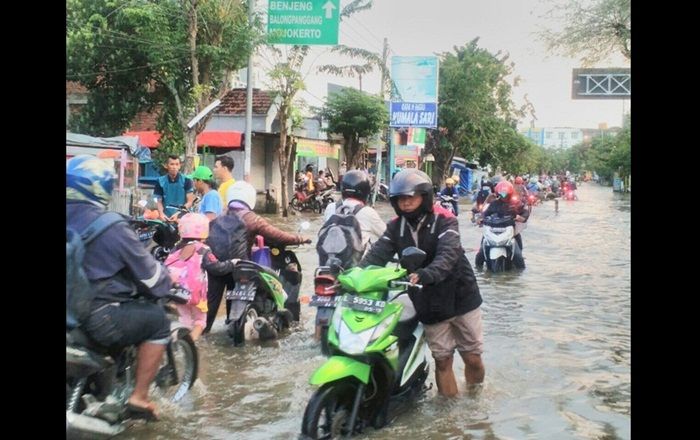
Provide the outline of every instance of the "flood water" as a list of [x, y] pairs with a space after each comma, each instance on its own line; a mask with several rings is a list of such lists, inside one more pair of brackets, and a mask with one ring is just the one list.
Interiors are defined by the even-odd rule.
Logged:
[[[535, 207], [523, 235], [526, 270], [493, 276], [477, 271], [477, 277], [483, 300], [485, 382], [476, 396], [465, 394], [463, 365], [458, 355], [454, 361], [461, 396], [449, 402], [438, 397], [435, 386], [410, 410], [379, 431], [368, 429], [359, 439], [630, 439], [630, 302], [630, 196], [613, 193], [611, 188], [590, 183], [579, 186], [579, 201], [559, 201], [557, 213], [553, 200]], [[199, 340], [200, 378], [186, 398], [178, 406], [161, 403], [162, 421], [131, 426], [119, 439], [295, 439], [299, 433], [305, 405], [315, 388], [307, 383], [311, 373], [325, 361], [318, 344], [312, 340], [314, 309], [302, 304], [302, 327], [276, 342], [250, 343], [242, 348], [232, 348], [220, 317], [210, 334]], [[468, 205], [461, 205], [460, 226], [462, 243], [473, 266], [482, 231], [469, 222]], [[318, 261], [313, 245], [296, 249], [303, 268], [302, 295], [312, 292], [312, 275]], [[306, 233], [314, 238], [321, 224], [321, 215], [306, 213], [284, 219], [272, 216], [271, 221], [292, 232], [302, 220], [311, 221], [312, 229]], [[378, 204], [379, 215], [387, 219], [394, 215], [389, 204]], [[427, 383], [434, 383], [433, 362]]]

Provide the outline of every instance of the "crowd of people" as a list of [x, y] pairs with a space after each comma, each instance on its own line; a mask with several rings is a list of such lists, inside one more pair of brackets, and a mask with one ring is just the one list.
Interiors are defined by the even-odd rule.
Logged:
[[[185, 282], [184, 261], [195, 255], [206, 276], [194, 281], [206, 285], [206, 293], [181, 308], [182, 321], [191, 329], [194, 340], [211, 331], [225, 290], [234, 286], [233, 269], [240, 258], [248, 258], [257, 236], [281, 246], [312, 242], [311, 237], [282, 231], [254, 212], [258, 192], [251, 184], [233, 179], [234, 160], [228, 156], [217, 156], [213, 169], [199, 165], [189, 177], [180, 172], [180, 157], [170, 156], [164, 165], [167, 172], [157, 180], [154, 190], [159, 220], [177, 222], [181, 240], [165, 263], [171, 272], [149, 254], [126, 223], [117, 224], [87, 246], [84, 266], [88, 278], [99, 291], [91, 306], [90, 318], [82, 326], [94, 340], [107, 347], [129, 344], [138, 345], [138, 365], [135, 388], [128, 402], [136, 410], [157, 414], [157, 408], [148, 396], [148, 385], [153, 381], [169, 337], [169, 325], [162, 309], [151, 303], [139, 301], [134, 293], [162, 298], [175, 282]], [[453, 370], [453, 357], [456, 350], [465, 364], [466, 384], [479, 384], [484, 378], [481, 297], [474, 272], [460, 243], [457, 180], [447, 178], [445, 188], [437, 192], [429, 175], [414, 168], [400, 170], [390, 181], [388, 197], [396, 216], [387, 222], [368, 204], [374, 183], [366, 171], [348, 169], [342, 164], [338, 182], [342, 200], [327, 206], [323, 216], [326, 221], [338, 213], [352, 211], [360, 225], [363, 255], [357, 266], [384, 265], [408, 247], [417, 246], [428, 255], [421, 267], [408, 275], [409, 282], [424, 285], [423, 290], [409, 294], [419, 319], [424, 324], [427, 343], [435, 360], [437, 388], [441, 396], [457, 395], [456, 379]], [[114, 174], [113, 167], [101, 159], [90, 156], [76, 156], [66, 162], [66, 224], [79, 232], [105, 211], [111, 197]], [[475, 198], [477, 207], [487, 205], [482, 215], [512, 215], [516, 222], [526, 222], [529, 214], [524, 202], [528, 192], [545, 190], [558, 191], [565, 185], [575, 189], [575, 179], [556, 176], [525, 176], [481, 180]], [[223, 226], [228, 221], [240, 220], [245, 226], [245, 244], [232, 244], [227, 258], [219, 259], [205, 243], [214, 225]], [[312, 164], [297, 175], [297, 184], [310, 194], [338, 186], [332, 174], [321, 170], [315, 176]], [[449, 196], [454, 209], [448, 210], [435, 202], [438, 196]], [[182, 207], [191, 211], [178, 219]], [[522, 251], [522, 239], [518, 233], [515, 237]], [[227, 317], [231, 305], [227, 300]]]

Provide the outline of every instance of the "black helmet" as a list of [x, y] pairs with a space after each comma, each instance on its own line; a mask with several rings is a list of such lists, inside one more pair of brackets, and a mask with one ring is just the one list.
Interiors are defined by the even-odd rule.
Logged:
[[402, 170], [395, 175], [390, 183], [389, 192], [390, 201], [397, 215], [405, 215], [398, 207], [398, 196], [407, 195], [411, 196], [417, 194], [423, 194], [423, 202], [415, 214], [421, 214], [432, 211], [433, 199], [433, 186], [432, 181], [426, 173], [416, 169], [411, 168]]
[[352, 170], [345, 173], [343, 176], [340, 187], [343, 198], [350, 197], [367, 202], [371, 190], [371, 186], [367, 174], [359, 170]]

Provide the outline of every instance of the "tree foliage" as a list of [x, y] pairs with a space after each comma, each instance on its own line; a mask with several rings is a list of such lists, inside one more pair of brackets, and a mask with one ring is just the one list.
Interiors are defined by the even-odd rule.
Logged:
[[611, 182], [616, 171], [622, 177], [630, 175], [631, 171], [631, 154], [630, 117], [628, 113], [625, 118], [625, 123], [622, 130], [615, 135], [603, 134], [593, 137], [589, 143], [581, 143], [567, 149], [560, 148], [554, 149], [545, 149], [536, 145], [536, 152], [532, 165], [527, 169], [531, 172], [544, 173], [562, 173], [568, 170], [574, 173], [580, 173], [586, 171], [591, 171], [596, 173], [605, 181]]
[[[449, 164], [456, 153], [469, 160], [476, 160], [483, 166], [489, 164], [495, 167], [516, 167], [515, 159], [526, 152], [530, 147], [528, 142], [515, 131], [518, 118], [525, 116], [525, 108], [516, 108], [511, 98], [512, 86], [507, 79], [513, 72], [514, 64], [508, 61], [508, 54], [493, 53], [478, 47], [478, 37], [461, 47], [455, 47], [453, 52], [447, 52], [440, 55], [439, 83], [439, 129], [430, 132], [426, 144], [426, 153], [432, 153], [435, 159], [433, 180], [439, 185], [449, 170]], [[514, 84], [519, 80], [516, 76]]]
[[631, 0], [598, 0], [592, 1], [570, 0], [564, 5], [560, 5], [553, 8], [546, 14], [546, 18], [564, 21], [564, 29], [560, 31], [546, 29], [539, 33], [540, 37], [551, 51], [573, 57], [580, 56], [584, 65], [588, 66], [592, 65], [614, 53], [621, 53], [627, 60], [631, 60]]
[[328, 73], [332, 75], [349, 77], [353, 78], [357, 76], [359, 79], [359, 89], [362, 90], [362, 76], [372, 72], [376, 69], [381, 72], [384, 83], [380, 85], [382, 96], [384, 90], [398, 91], [391, 77], [391, 72], [386, 66], [385, 61], [380, 54], [361, 48], [354, 48], [343, 45], [339, 45], [332, 48], [330, 51], [363, 61], [363, 64], [353, 64], [341, 66], [334, 64], [323, 65], [318, 67], [318, 71]]
[[343, 149], [349, 169], [358, 168], [362, 152], [360, 142], [361, 137], [367, 138], [379, 132], [388, 122], [388, 112], [381, 98], [363, 93], [353, 89], [346, 88], [339, 92], [332, 94], [322, 112], [322, 116], [328, 120], [328, 132], [340, 134], [344, 137]]
[[[160, 115], [171, 120], [159, 124], [164, 139], [183, 138], [186, 145], [186, 172], [190, 170], [196, 150], [195, 138], [204, 128], [208, 118], [204, 118], [191, 130], [186, 127], [188, 121], [210, 103], [230, 90], [230, 80], [233, 73], [244, 66], [257, 39], [257, 33], [249, 26], [246, 5], [240, 0], [163, 0], [158, 2], [125, 0], [67, 0], [66, 59], [66, 79], [78, 81], [89, 90], [87, 107], [76, 122], [76, 127], [83, 131], [97, 135], [114, 135], [124, 131], [138, 111], [151, 109], [159, 102], [167, 110]], [[174, 119], [181, 128], [174, 133], [167, 131]]]

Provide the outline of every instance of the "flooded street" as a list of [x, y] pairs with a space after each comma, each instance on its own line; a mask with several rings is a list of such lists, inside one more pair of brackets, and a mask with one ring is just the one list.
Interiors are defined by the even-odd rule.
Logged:
[[[362, 439], [630, 439], [630, 302], [630, 196], [613, 193], [610, 187], [581, 183], [578, 201], [560, 201], [556, 214], [553, 200], [535, 207], [523, 235], [527, 270], [498, 275], [476, 272], [483, 300], [485, 383], [477, 396], [466, 396], [461, 358], [454, 357], [461, 397], [449, 402], [438, 398], [435, 386], [408, 412], [398, 417], [390, 426], [378, 431], [368, 429]], [[314, 309], [302, 304], [302, 327], [275, 342], [251, 343], [242, 348], [233, 348], [223, 326], [223, 314], [217, 321], [211, 333], [199, 341], [200, 377], [189, 395], [177, 407], [162, 404], [162, 422], [135, 425], [118, 439], [294, 439], [299, 434], [304, 408], [315, 388], [307, 383], [312, 372], [326, 360], [312, 336]], [[482, 232], [469, 221], [469, 205], [461, 205], [460, 225], [462, 244], [472, 265]], [[302, 296], [312, 292], [312, 275], [318, 261], [313, 244], [295, 249], [303, 267]], [[274, 217], [273, 222], [292, 232], [302, 220], [311, 221], [309, 236], [315, 237], [321, 223], [321, 215], [305, 213], [285, 219]], [[383, 203], [377, 207], [383, 219], [395, 216], [389, 204]], [[428, 383], [434, 383], [433, 360]]]

